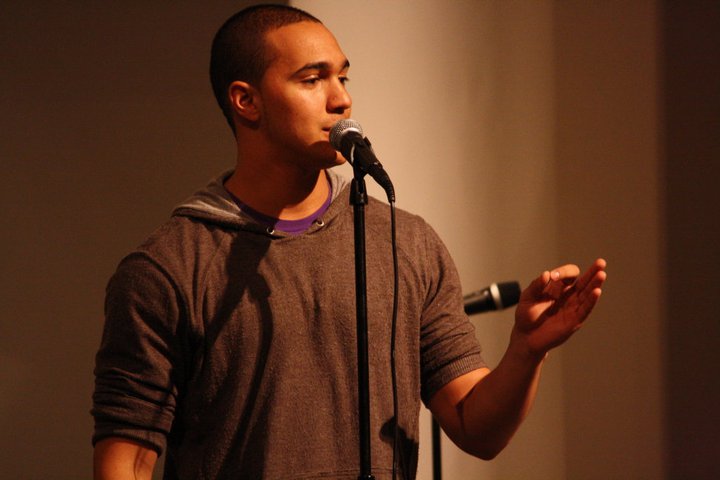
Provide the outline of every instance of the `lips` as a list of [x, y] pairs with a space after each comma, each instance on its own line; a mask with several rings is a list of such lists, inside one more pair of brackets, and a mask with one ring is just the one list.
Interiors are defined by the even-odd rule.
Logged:
[[328, 126], [324, 126], [323, 129], [323, 130], [330, 131], [334, 127], [336, 123], [342, 120], [346, 120], [349, 119], [349, 115], [347, 116], [345, 116], [337, 118]]

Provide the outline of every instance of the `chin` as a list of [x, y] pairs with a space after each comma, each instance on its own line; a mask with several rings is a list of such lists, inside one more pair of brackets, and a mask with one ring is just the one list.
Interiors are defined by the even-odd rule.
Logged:
[[322, 169], [328, 169], [337, 167], [346, 163], [346, 161], [343, 156], [339, 156], [332, 159], [327, 159], [329, 160], [323, 162]]
[[324, 169], [331, 168], [344, 164], [346, 160], [341, 153], [332, 148], [327, 141], [316, 145], [311, 149], [315, 152], [314, 156]]
[[346, 163], [346, 159], [338, 151], [335, 158], [335, 165], [341, 165], [345, 163]]

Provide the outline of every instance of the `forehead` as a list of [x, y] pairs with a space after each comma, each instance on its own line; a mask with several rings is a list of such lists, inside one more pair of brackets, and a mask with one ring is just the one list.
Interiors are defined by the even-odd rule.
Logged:
[[268, 68], [292, 68], [297, 69], [307, 64], [313, 63], [326, 62], [341, 69], [347, 60], [335, 38], [325, 26], [320, 23], [306, 21], [288, 25], [269, 31], [266, 35], [266, 52], [268, 56]]

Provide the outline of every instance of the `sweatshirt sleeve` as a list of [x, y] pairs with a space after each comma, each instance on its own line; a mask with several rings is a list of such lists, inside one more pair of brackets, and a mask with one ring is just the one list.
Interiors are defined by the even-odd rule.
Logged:
[[446, 384], [457, 377], [476, 369], [486, 366], [481, 354], [481, 347], [475, 336], [475, 329], [464, 312], [462, 288], [457, 270], [447, 249], [433, 229], [426, 223], [425, 248], [425, 258], [427, 290], [421, 321], [421, 398], [426, 405], [435, 393]]
[[143, 254], [135, 253], [125, 258], [109, 282], [106, 293], [104, 330], [100, 347], [96, 356], [95, 379], [92, 413], [95, 421], [93, 444], [107, 437], [121, 437], [137, 441], [161, 453], [165, 448], [167, 435], [173, 422], [178, 392], [179, 375], [182, 369], [179, 363], [177, 332], [182, 310], [180, 296], [169, 277], [156, 263]]

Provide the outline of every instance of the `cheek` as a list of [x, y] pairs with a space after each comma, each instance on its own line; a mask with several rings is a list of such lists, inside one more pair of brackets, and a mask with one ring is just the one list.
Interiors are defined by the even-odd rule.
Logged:
[[290, 92], [285, 92], [266, 98], [264, 112], [266, 116], [265, 122], [272, 135], [294, 142], [299, 141], [303, 143], [316, 142], [325, 118], [325, 105], [320, 92], [295, 90]]
[[286, 129], [297, 131], [302, 130], [308, 122], [308, 120], [312, 117], [309, 112], [312, 111], [305, 104], [297, 102], [287, 103], [279, 105], [277, 109], [272, 113], [276, 123], [283, 123]]

